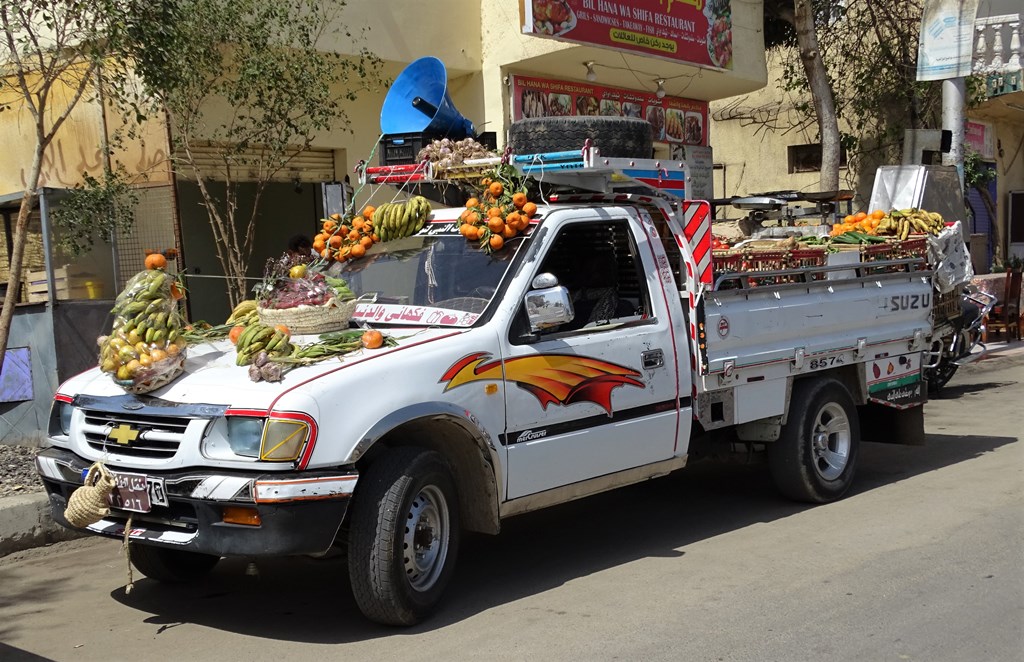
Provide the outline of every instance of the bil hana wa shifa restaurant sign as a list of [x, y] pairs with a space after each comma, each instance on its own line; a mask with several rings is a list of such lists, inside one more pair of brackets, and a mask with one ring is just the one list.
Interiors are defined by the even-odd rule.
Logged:
[[513, 120], [537, 117], [578, 116], [610, 116], [644, 118], [651, 124], [655, 141], [691, 145], [708, 145], [707, 126], [708, 102], [674, 97], [659, 98], [653, 93], [608, 87], [586, 83], [552, 80], [517, 75], [512, 77], [513, 103]]
[[675, 61], [724, 69], [732, 69], [732, 28], [730, 0], [623, 0], [618, 2], [609, 0], [525, 0], [523, 4], [523, 29], [525, 33], [579, 43], [613, 48], [646, 55], [658, 56]]

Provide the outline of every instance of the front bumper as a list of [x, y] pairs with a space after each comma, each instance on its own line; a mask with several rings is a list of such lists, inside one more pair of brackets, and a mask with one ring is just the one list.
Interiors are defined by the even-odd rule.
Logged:
[[[100, 535], [122, 538], [127, 521], [131, 515], [130, 539], [138, 542], [221, 556], [276, 556], [324, 553], [333, 544], [346, 513], [357, 479], [357, 473], [310, 471], [266, 474], [195, 469], [172, 472], [141, 472], [163, 479], [168, 506], [154, 505], [149, 513], [134, 513], [113, 509], [108, 516], [83, 530]], [[64, 517], [68, 499], [73, 491], [82, 485], [84, 472], [91, 463], [66, 450], [50, 447], [39, 454], [35, 463], [47, 491], [54, 520], [66, 527], [73, 528]], [[257, 526], [223, 522], [223, 509], [228, 506], [255, 508], [261, 521]], [[110, 467], [111, 471], [140, 472], [118, 467]]]

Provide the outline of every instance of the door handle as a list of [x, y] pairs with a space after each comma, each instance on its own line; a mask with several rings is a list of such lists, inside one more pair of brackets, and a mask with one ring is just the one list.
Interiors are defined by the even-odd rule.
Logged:
[[641, 357], [643, 368], [648, 370], [663, 367], [664, 365], [664, 352], [660, 349], [643, 351]]

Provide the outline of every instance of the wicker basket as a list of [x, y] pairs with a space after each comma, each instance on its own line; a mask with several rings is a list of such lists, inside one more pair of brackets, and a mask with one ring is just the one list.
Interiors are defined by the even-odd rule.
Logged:
[[140, 376], [133, 380], [122, 380], [114, 379], [115, 383], [129, 393], [138, 394], [145, 394], [156, 390], [168, 384], [181, 375], [184, 369], [185, 356], [183, 352], [172, 359], [166, 359], [155, 365], [149, 371], [151, 376]]
[[325, 304], [320, 306], [313, 306], [301, 305], [297, 307], [285, 309], [273, 309], [258, 307], [257, 311], [260, 322], [268, 326], [284, 325], [288, 327], [292, 335], [318, 334], [343, 329], [348, 325], [357, 304], [357, 299], [352, 299], [340, 302], [333, 298]]

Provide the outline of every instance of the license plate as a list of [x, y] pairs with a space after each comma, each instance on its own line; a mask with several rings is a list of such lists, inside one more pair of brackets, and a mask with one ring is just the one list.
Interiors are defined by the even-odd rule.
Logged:
[[162, 478], [130, 473], [111, 473], [115, 480], [115, 487], [107, 499], [110, 506], [117, 509], [143, 513], [150, 512], [153, 505], [167, 506], [168, 502]]

